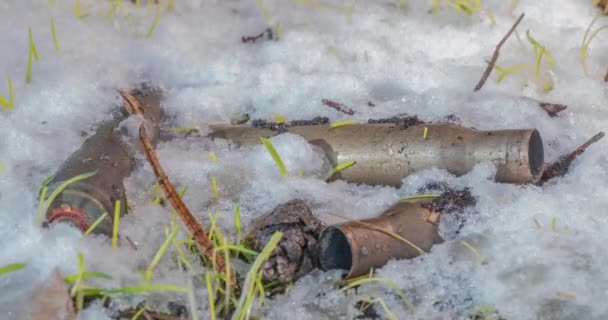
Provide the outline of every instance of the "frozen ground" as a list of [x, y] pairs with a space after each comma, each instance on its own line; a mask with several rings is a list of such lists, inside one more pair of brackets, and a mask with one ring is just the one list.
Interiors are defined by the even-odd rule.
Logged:
[[[535, 62], [532, 48], [524, 37], [526, 29], [555, 56], [556, 67], [543, 66], [541, 74], [553, 81], [554, 89], [546, 94], [530, 69], [510, 75], [498, 85], [495, 72], [481, 92], [471, 93], [496, 45], [516, 19], [509, 14], [510, 0], [482, 1], [496, 17], [496, 26], [483, 14], [466, 16], [443, 5], [435, 16], [427, 13], [432, 1], [409, 0], [410, 11], [401, 10], [395, 0], [332, 2], [353, 8], [351, 14], [338, 8], [310, 5], [311, 1], [263, 0], [270, 16], [270, 22], [253, 0], [178, 0], [174, 12], [164, 12], [151, 38], [143, 37], [154, 20], [154, 10], [136, 9], [128, 0], [113, 18], [108, 17], [108, 1], [80, 0], [85, 19], [74, 18], [75, 0], [56, 0], [52, 7], [47, 0], [6, 0], [0, 2], [0, 79], [10, 75], [14, 86], [15, 109], [0, 111], [0, 157], [5, 169], [0, 174], [0, 265], [19, 262], [28, 264], [25, 269], [0, 277], [0, 319], [27, 319], [32, 291], [49, 277], [55, 265], [66, 275], [77, 272], [76, 254], [82, 251], [87, 269], [111, 274], [114, 280], [90, 281], [92, 285], [115, 287], [139, 284], [138, 268], [144, 270], [165, 237], [163, 225], [171, 220], [167, 210], [151, 203], [152, 170], [146, 165], [126, 181], [134, 211], [120, 223], [120, 232], [139, 244], [137, 252], [126, 244], [113, 251], [106, 237], [81, 238], [77, 231], [61, 225], [44, 231], [33, 223], [39, 185], [85, 140], [81, 132], [92, 132], [95, 123], [106, 118], [120, 100], [113, 87], [127, 88], [145, 80], [165, 89], [164, 107], [175, 127], [194, 126], [204, 130], [207, 123], [226, 122], [235, 114], [248, 113], [254, 118], [271, 119], [276, 112], [289, 120], [328, 116], [332, 121], [386, 117], [402, 113], [415, 114], [425, 120], [439, 120], [453, 113], [466, 125], [487, 129], [538, 127], [545, 141], [546, 160], [551, 161], [606, 127], [608, 88], [602, 79], [608, 65], [606, 35], [600, 35], [590, 46], [588, 62], [590, 76], [585, 76], [578, 60], [583, 33], [598, 11], [588, 1], [556, 0], [520, 1], [514, 14], [527, 13], [519, 29], [521, 44], [513, 36], [504, 46], [498, 64], [504, 67]], [[483, 164], [464, 177], [456, 178], [441, 170], [428, 170], [406, 178], [402, 188], [352, 186], [343, 182], [326, 183], [319, 179], [324, 160], [296, 136], [283, 136], [273, 141], [293, 174], [283, 179], [263, 148], [231, 152], [224, 143], [192, 138], [163, 143], [158, 148], [161, 161], [175, 184], [189, 187], [184, 200], [204, 225], [208, 225], [208, 212], [220, 211], [218, 223], [227, 234], [234, 234], [233, 211], [240, 204], [244, 223], [292, 197], [304, 198], [322, 219], [331, 220], [325, 213], [337, 213], [354, 218], [371, 217], [431, 180], [446, 181], [455, 186], [470, 186], [479, 200], [476, 210], [458, 237], [434, 248], [430, 254], [410, 261], [392, 261], [377, 273], [394, 280], [415, 304], [415, 316], [410, 316], [391, 290], [377, 286], [365, 286], [357, 292], [383, 298], [399, 319], [465, 319], [479, 309], [497, 309], [505, 319], [608, 319], [607, 228], [608, 160], [604, 139], [575, 161], [569, 174], [542, 187], [505, 185], [492, 182], [493, 167]], [[357, 296], [341, 294], [330, 286], [334, 273], [316, 273], [295, 284], [288, 295], [280, 296], [258, 311], [267, 319], [352, 319]], [[188, 285], [188, 274], [178, 271], [172, 249], [155, 271], [152, 282]], [[277, 22], [281, 25], [280, 40], [241, 44], [241, 35], [255, 35]], [[25, 84], [30, 25], [41, 59], [33, 64], [31, 84]], [[570, 107], [557, 118], [549, 118], [530, 98], [566, 104]], [[337, 100], [356, 110], [352, 118], [320, 104], [322, 98]], [[208, 318], [206, 288], [196, 285], [200, 318]], [[110, 314], [97, 304], [85, 311], [84, 319], [107, 319]], [[488, 262], [482, 265], [461, 243], [463, 239], [473, 244]], [[153, 301], [188, 301], [177, 294], [149, 297]], [[216, 175], [220, 194], [219, 204], [214, 203], [210, 177]], [[118, 298], [120, 308], [138, 304], [142, 297]], [[53, 16], [61, 51], [54, 50], [50, 24]], [[0, 94], [8, 97], [6, 82], [1, 81]], [[210, 151], [217, 152], [218, 162], [207, 160]]]

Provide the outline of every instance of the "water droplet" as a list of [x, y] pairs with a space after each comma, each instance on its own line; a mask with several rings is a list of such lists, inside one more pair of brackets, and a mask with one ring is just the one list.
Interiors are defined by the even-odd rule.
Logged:
[[362, 247], [361, 247], [360, 251], [363, 256], [365, 256], [369, 254], [369, 253], [368, 249], [364, 246]]

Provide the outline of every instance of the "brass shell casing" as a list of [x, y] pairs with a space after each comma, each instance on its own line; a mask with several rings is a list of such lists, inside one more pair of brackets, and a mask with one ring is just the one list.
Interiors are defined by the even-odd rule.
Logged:
[[[484, 161], [491, 161], [497, 166], [496, 181], [521, 184], [537, 181], [541, 174], [544, 161], [543, 141], [537, 130], [529, 129], [482, 131], [451, 124], [429, 124], [412, 126], [405, 128], [395, 124], [353, 124], [332, 128], [328, 125], [287, 126], [286, 131], [297, 134], [323, 149], [333, 166], [348, 161], [356, 161], [354, 165], [336, 173], [331, 179], [342, 179], [350, 182], [374, 185], [378, 184], [399, 186], [402, 179], [413, 172], [434, 167], [445, 169], [454, 174], [462, 175], [470, 171], [477, 164]], [[212, 131], [209, 136], [213, 138], [227, 139], [241, 145], [251, 145], [260, 143], [260, 137], [268, 138], [281, 132], [244, 125], [230, 126], [221, 125], [210, 127]]]
[[[443, 241], [438, 232], [439, 214], [423, 207], [422, 204], [428, 201], [415, 201], [413, 202], [400, 202], [387, 209], [377, 217], [363, 220], [357, 220], [330, 226], [323, 230], [320, 236], [320, 265], [323, 270], [336, 269], [348, 270], [346, 277], [350, 278], [366, 274], [372, 268], [377, 268], [382, 266], [392, 259], [409, 259], [421, 255], [420, 249], [427, 253], [433, 245]], [[415, 247], [394, 236], [394, 234], [412, 243]]]

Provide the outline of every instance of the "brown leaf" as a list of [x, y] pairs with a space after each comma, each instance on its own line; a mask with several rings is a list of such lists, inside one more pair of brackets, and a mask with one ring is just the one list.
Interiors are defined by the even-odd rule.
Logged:
[[69, 290], [63, 280], [62, 276], [56, 267], [53, 271], [51, 279], [36, 289], [33, 295], [31, 310], [31, 320], [75, 320], [76, 316], [70, 295]]

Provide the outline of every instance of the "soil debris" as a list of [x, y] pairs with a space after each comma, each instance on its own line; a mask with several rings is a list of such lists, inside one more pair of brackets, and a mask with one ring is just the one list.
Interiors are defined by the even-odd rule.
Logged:
[[273, 32], [271, 28], [267, 28], [261, 33], [255, 36], [242, 36], [241, 38], [241, 42], [244, 43], [254, 43], [258, 40], [262, 38], [266, 35], [267, 35], [267, 40], [274, 40], [274, 36]]
[[571, 163], [591, 145], [604, 137], [604, 132], [599, 132], [583, 144], [570, 153], [560, 156], [557, 161], [547, 166], [544, 170], [541, 178], [538, 183], [540, 185], [554, 178], [564, 176], [569, 170]]
[[262, 119], [256, 119], [251, 122], [252, 127], [263, 129], [268, 129], [272, 131], [285, 132], [287, 131], [287, 126], [285, 123], [281, 123], [270, 121], [269, 121]]
[[477, 199], [473, 195], [468, 187], [461, 190], [456, 190], [441, 184], [439, 188], [442, 192], [439, 197], [435, 198], [429, 203], [423, 204], [422, 206], [430, 210], [444, 214], [455, 214], [462, 213], [465, 208], [476, 205]]
[[558, 113], [567, 109], [567, 105], [543, 102], [539, 102], [540, 107], [551, 117], [557, 117]]
[[492, 57], [480, 80], [474, 89], [474, 91], [479, 91], [483, 86], [494, 68], [496, 62], [499, 56], [499, 52], [501, 47], [515, 30], [526, 14], [522, 13], [514, 24], [504, 37], [500, 41], [497, 45], [495, 49]]
[[291, 127], [292, 126], [312, 125], [320, 125], [327, 124], [329, 123], [329, 119], [330, 118], [326, 117], [317, 116], [311, 120], [294, 120], [289, 123]]
[[269, 212], [256, 219], [254, 226], [248, 237], [248, 242], [253, 242], [253, 249], [261, 251], [276, 231], [283, 231], [283, 237], [269, 259], [262, 265], [264, 280], [285, 283], [292, 282], [307, 274], [319, 266], [318, 258], [320, 249], [318, 239], [324, 224], [314, 216], [311, 210], [305, 202], [299, 199], [295, 199], [278, 206]]
[[426, 123], [425, 122], [421, 120], [416, 116], [413, 116], [403, 117], [394, 116], [390, 118], [373, 119], [369, 119], [368, 122], [369, 124], [386, 123], [393, 123], [401, 126], [404, 128], [409, 128], [407, 127], [418, 125]]
[[350, 115], [354, 115], [355, 112], [351, 109], [346, 106], [346, 105], [333, 101], [326, 99], [322, 99], [321, 102], [325, 105], [338, 111]]

